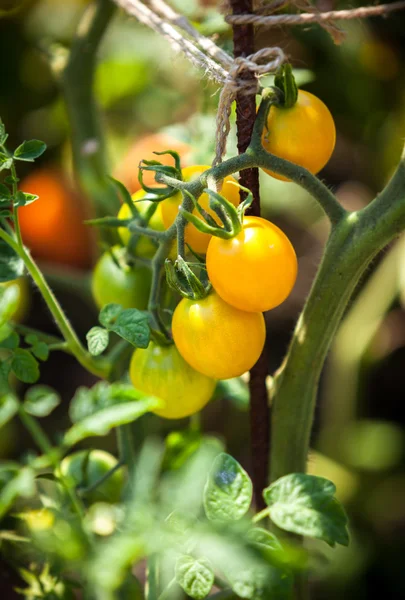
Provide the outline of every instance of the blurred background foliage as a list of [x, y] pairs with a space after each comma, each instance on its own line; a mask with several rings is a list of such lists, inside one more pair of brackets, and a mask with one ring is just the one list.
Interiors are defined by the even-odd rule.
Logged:
[[[333, 347], [322, 382], [309, 471], [333, 479], [351, 517], [352, 546], [334, 550], [333, 560], [324, 552], [314, 566], [314, 598], [398, 598], [405, 593], [403, 570], [405, 515], [404, 421], [402, 407], [405, 378], [405, 247], [401, 239], [375, 261], [358, 290]], [[34, 166], [24, 162], [19, 172], [21, 189], [39, 194], [42, 200], [20, 211], [24, 239], [39, 260], [81, 338], [95, 322], [97, 313], [89, 292], [89, 271], [99, 250], [91, 233], [81, 222], [93, 209], [73, 180], [67, 118], [58, 80], [58, 68], [63, 62], [87, 0], [0, 0], [0, 113], [10, 135], [10, 148], [25, 139], [36, 138], [46, 141], [49, 150]], [[337, 143], [333, 157], [320, 176], [332, 187], [345, 207], [354, 211], [366, 205], [387, 182], [399, 158], [405, 135], [405, 13], [395, 13], [389, 18], [343, 23], [348, 36], [341, 46], [335, 46], [327, 33], [317, 26], [257, 31], [257, 46], [280, 45], [288, 53], [304, 87], [319, 96], [329, 107], [337, 124]], [[136, 167], [141, 158], [150, 158], [152, 151], [179, 147], [185, 163], [210, 164], [213, 156], [215, 113], [219, 91], [180, 57], [175, 57], [164, 40], [121, 13], [116, 15], [100, 48], [95, 90], [102, 112], [111, 170], [134, 191], [138, 187]], [[267, 315], [269, 356], [272, 370], [280, 364], [295, 322], [317, 268], [328, 228], [317, 205], [298, 187], [261, 174], [263, 214], [283, 227], [295, 246], [299, 259], [299, 278], [288, 301]], [[232, 394], [219, 386], [216, 399], [202, 413], [203, 430], [226, 441], [228, 450], [249, 470], [248, 398], [243, 382], [234, 382]], [[70, 356], [54, 353], [42, 369], [41, 382], [59, 390], [64, 403], [44, 422], [53, 437], [68, 425], [67, 404], [78, 385], [91, 385], [94, 381]], [[203, 34], [212, 35], [228, 52], [232, 50], [231, 32], [213, 1], [173, 0], [172, 5], [190, 18]], [[0, 457], [11, 458], [30, 451], [31, 440], [15, 421], [1, 430]], [[26, 284], [25, 323], [52, 333], [55, 328], [36, 289]], [[185, 435], [173, 432], [166, 442], [172, 466], [180, 463], [198, 447], [194, 433]], [[139, 444], [151, 432], [163, 436], [184, 426], [149, 415], [136, 425]], [[11, 598], [14, 581], [6, 566], [0, 570], [6, 598]], [[114, 437], [92, 440], [95, 446], [115, 451]], [[318, 4], [323, 10], [346, 7], [345, 3], [323, 0]], [[228, 144], [228, 155], [235, 153], [235, 140], [232, 134]]]

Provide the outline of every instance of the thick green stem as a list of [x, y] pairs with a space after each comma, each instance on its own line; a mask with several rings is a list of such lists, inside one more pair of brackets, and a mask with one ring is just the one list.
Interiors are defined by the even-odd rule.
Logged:
[[93, 87], [97, 56], [97, 49], [115, 11], [117, 7], [109, 0], [98, 0], [87, 8], [78, 27], [71, 49], [68, 62], [63, 72], [62, 79], [62, 87], [70, 122], [74, 166], [83, 190], [92, 198], [98, 216], [116, 214], [119, 207], [119, 201], [115, 187], [107, 177], [108, 171], [104, 139], [100, 122], [98, 109], [93, 92]]
[[299, 318], [287, 355], [274, 380], [273, 393], [273, 434], [270, 469], [272, 481], [290, 472], [305, 471], [319, 379], [326, 355], [341, 318], [356, 285], [370, 262], [381, 249], [405, 228], [405, 161], [402, 161], [389, 185], [368, 207], [356, 213], [348, 214], [336, 224], [329, 239], [320, 268], [303, 311]]
[[106, 378], [110, 370], [110, 365], [104, 358], [93, 358], [84, 348], [70, 324], [57, 299], [48, 285], [42, 273], [27, 250], [19, 245], [15, 240], [0, 228], [0, 237], [20, 256], [33, 280], [38, 287], [70, 350], [82, 366], [92, 373], [102, 378]]

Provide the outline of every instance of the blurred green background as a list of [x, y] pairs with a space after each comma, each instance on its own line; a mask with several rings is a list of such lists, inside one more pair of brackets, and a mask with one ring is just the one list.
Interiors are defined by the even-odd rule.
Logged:
[[[403, 391], [405, 387], [405, 243], [401, 240], [383, 252], [369, 269], [349, 309], [329, 357], [322, 381], [312, 445], [311, 471], [333, 479], [351, 517], [352, 546], [328, 552], [322, 547], [314, 547], [313, 598], [401, 598], [405, 593], [402, 565], [405, 548], [405, 493]], [[57, 75], [58, 61], [63, 61], [87, 0], [0, 0], [0, 114], [6, 125], [11, 149], [30, 137], [46, 141], [49, 151], [33, 166], [26, 162], [19, 171], [22, 189], [40, 194], [42, 200], [23, 222], [24, 238], [40, 261], [65, 309], [82, 339], [98, 316], [89, 293], [89, 270], [98, 252], [93, 239], [80, 222], [92, 207], [74, 183], [67, 117]], [[329, 35], [318, 26], [257, 31], [257, 47], [279, 45], [287, 52], [305, 89], [318, 95], [330, 108], [337, 126], [336, 150], [320, 177], [332, 187], [345, 207], [354, 211], [366, 205], [386, 183], [398, 162], [405, 136], [405, 11], [387, 17], [343, 23], [347, 36], [342, 45], [334, 45]], [[136, 164], [154, 149], [161, 150], [179, 141], [186, 161], [209, 165], [213, 157], [215, 114], [218, 97], [217, 88], [170, 50], [166, 42], [125, 15], [117, 13], [100, 48], [95, 87], [107, 140], [110, 170], [131, 186], [136, 186]], [[297, 317], [318, 266], [328, 229], [316, 203], [295, 184], [280, 182], [262, 174], [263, 214], [282, 226], [294, 244], [299, 260], [299, 277], [293, 293], [284, 304], [267, 315], [271, 370], [280, 364]], [[221, 397], [203, 410], [204, 429], [225, 439], [230, 452], [250, 470], [247, 406], [245, 396], [226, 398]], [[70, 356], [54, 353], [42, 369], [41, 382], [57, 388], [65, 401], [45, 422], [50, 433], [54, 436], [68, 424], [66, 406], [78, 385], [91, 385], [94, 381]], [[177, 0], [171, 3], [193, 20], [197, 27], [230, 51], [232, 35], [213, 1]], [[9, 458], [31, 451], [31, 440], [15, 421], [1, 431], [0, 457]], [[56, 330], [36, 289], [30, 287], [25, 323], [52, 333]], [[162, 434], [181, 426], [152, 416], [144, 418], [138, 439], [148, 430]], [[44, 202], [55, 207], [57, 252], [43, 221]], [[6, 598], [13, 597], [11, 588], [15, 583], [6, 567], [0, 567]], [[324, 0], [318, 5], [324, 10], [348, 7], [343, 3]], [[114, 438], [96, 440], [97, 445], [114, 451]], [[234, 132], [228, 142], [228, 155], [235, 152]]]

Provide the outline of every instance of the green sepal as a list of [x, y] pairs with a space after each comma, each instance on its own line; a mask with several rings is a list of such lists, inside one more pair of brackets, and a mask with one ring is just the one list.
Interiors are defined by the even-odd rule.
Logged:
[[124, 184], [118, 180], [110, 176], [108, 178], [114, 185], [121, 196], [125, 204], [129, 206], [131, 213], [133, 217], [138, 217], [139, 213], [138, 209], [133, 201], [130, 193]]
[[298, 89], [293, 73], [291, 64], [287, 63], [280, 67], [276, 73], [274, 81], [275, 87], [279, 89], [283, 92], [284, 98], [281, 104], [282, 107], [286, 108], [290, 108], [294, 106], [297, 100], [298, 96]]
[[139, 165], [138, 179], [144, 191], [157, 196], [156, 197], [155, 202], [159, 202], [176, 194], [178, 190], [169, 185], [159, 188], [153, 188], [145, 184], [143, 180], [143, 171], [151, 171], [155, 173], [155, 180], [159, 183], [158, 175], [165, 175], [173, 178], [182, 181], [182, 175], [179, 155], [175, 151], [170, 151], [158, 152], [153, 153], [158, 155], [169, 154], [175, 159], [175, 166], [164, 165], [158, 161], [142, 160]]
[[165, 264], [167, 282], [170, 287], [184, 297], [196, 300], [206, 297], [211, 288], [211, 284], [207, 281], [205, 285], [192, 270], [187, 262], [179, 255], [174, 264], [170, 259], [166, 259]]
[[101, 227], [112, 227], [110, 228], [127, 227], [133, 220], [133, 218], [125, 219], [120, 219], [116, 217], [100, 217], [102, 218], [97, 218], [83, 221], [87, 225]]

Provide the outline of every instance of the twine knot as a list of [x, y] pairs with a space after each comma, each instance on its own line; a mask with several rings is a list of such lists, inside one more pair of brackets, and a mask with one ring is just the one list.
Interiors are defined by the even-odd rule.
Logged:
[[220, 96], [216, 121], [216, 151], [213, 166], [221, 163], [226, 150], [227, 139], [230, 129], [230, 122], [231, 106], [233, 102], [238, 94], [249, 95], [255, 95], [259, 89], [259, 78], [273, 72], [286, 61], [286, 57], [283, 51], [277, 47], [264, 48], [246, 57], [238, 57], [233, 60], [226, 77], [224, 83]]

